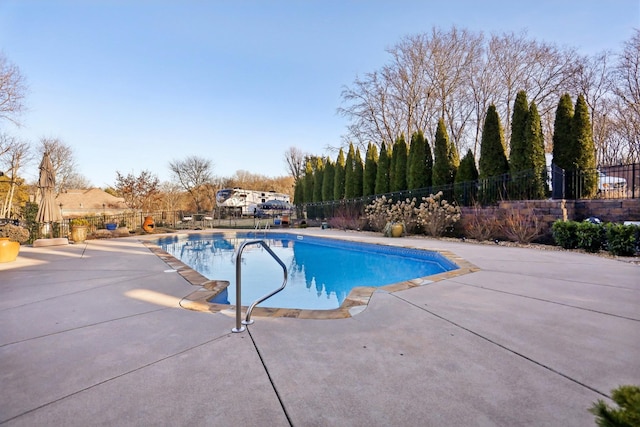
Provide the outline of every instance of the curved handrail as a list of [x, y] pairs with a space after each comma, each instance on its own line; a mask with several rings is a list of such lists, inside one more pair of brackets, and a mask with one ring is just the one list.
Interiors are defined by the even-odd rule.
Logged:
[[[244, 326], [241, 324], [247, 325], [254, 322], [250, 319], [251, 313], [255, 306], [281, 291], [285, 288], [287, 282], [288, 274], [286, 266], [267, 244], [262, 240], [244, 241], [239, 247], [236, 256], [236, 327], [232, 328], [232, 332], [241, 332], [245, 330]], [[260, 298], [251, 304], [247, 310], [246, 316], [244, 321], [241, 320], [241, 257], [245, 246], [259, 244], [278, 262], [283, 269], [284, 279], [281, 287]]]

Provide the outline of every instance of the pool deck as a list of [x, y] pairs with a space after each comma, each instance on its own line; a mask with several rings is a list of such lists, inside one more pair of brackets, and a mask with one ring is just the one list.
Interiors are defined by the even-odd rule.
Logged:
[[327, 320], [281, 317], [254, 317], [255, 323], [242, 333], [230, 333], [236, 321], [229, 313], [187, 310], [184, 297], [200, 290], [134, 237], [90, 241], [72, 246], [22, 247], [17, 261], [0, 265], [0, 425], [15, 426], [159, 425], [364, 426], [416, 425], [433, 426], [595, 426], [594, 417], [586, 410], [620, 384], [640, 384], [640, 265], [587, 254], [413, 238], [391, 239], [372, 234], [311, 229], [296, 232], [445, 251], [461, 257], [478, 270], [395, 292], [375, 291], [366, 309], [348, 318]]

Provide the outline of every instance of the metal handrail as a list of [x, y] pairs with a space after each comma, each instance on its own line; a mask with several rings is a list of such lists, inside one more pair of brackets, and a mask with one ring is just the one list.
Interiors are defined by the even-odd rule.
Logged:
[[[254, 323], [251, 319], [251, 313], [255, 306], [281, 291], [285, 288], [287, 282], [288, 274], [286, 266], [280, 259], [263, 240], [255, 240], [251, 241], [245, 241], [239, 246], [236, 258], [236, 327], [231, 329], [234, 333], [242, 332], [246, 329], [243, 325], [248, 325]], [[241, 308], [241, 257], [245, 246], [259, 244], [278, 262], [283, 269], [284, 275], [284, 279], [281, 287], [266, 295], [260, 298], [251, 304], [247, 310], [246, 316], [244, 321], [242, 321]]]

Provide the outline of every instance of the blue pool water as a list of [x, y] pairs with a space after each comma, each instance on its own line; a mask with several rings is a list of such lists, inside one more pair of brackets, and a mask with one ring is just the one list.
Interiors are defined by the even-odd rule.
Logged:
[[[267, 307], [310, 309], [331, 309], [338, 308], [353, 288], [360, 286], [372, 286], [377, 287], [440, 273], [459, 268], [455, 264], [436, 252], [343, 241], [284, 233], [260, 235], [259, 239], [264, 240], [288, 268], [289, 276], [286, 288], [260, 305]], [[223, 234], [219, 233], [164, 237], [157, 242], [160, 247], [209, 279], [226, 280], [230, 282], [228, 289], [216, 297], [212, 302], [235, 304], [235, 251], [245, 240], [255, 240], [254, 233]], [[242, 260], [242, 304], [247, 305], [281, 286], [283, 278], [282, 267], [259, 245], [250, 245], [244, 248]]]

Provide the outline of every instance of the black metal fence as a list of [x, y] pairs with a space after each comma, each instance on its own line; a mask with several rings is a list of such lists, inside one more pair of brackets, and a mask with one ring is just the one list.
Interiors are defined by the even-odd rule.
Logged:
[[418, 205], [424, 197], [442, 192], [442, 198], [462, 206], [472, 206], [477, 204], [485, 206], [497, 205], [499, 201], [512, 200], [575, 199], [589, 198], [614, 199], [640, 198], [640, 164], [635, 164], [611, 166], [587, 171], [566, 171], [552, 164], [544, 174], [537, 176], [531, 170], [515, 174], [506, 174], [490, 178], [442, 186], [438, 186], [380, 194], [345, 200], [305, 203], [303, 207], [307, 217], [320, 219], [346, 215], [351, 216], [364, 211], [364, 207], [383, 195], [395, 201], [416, 199]]

